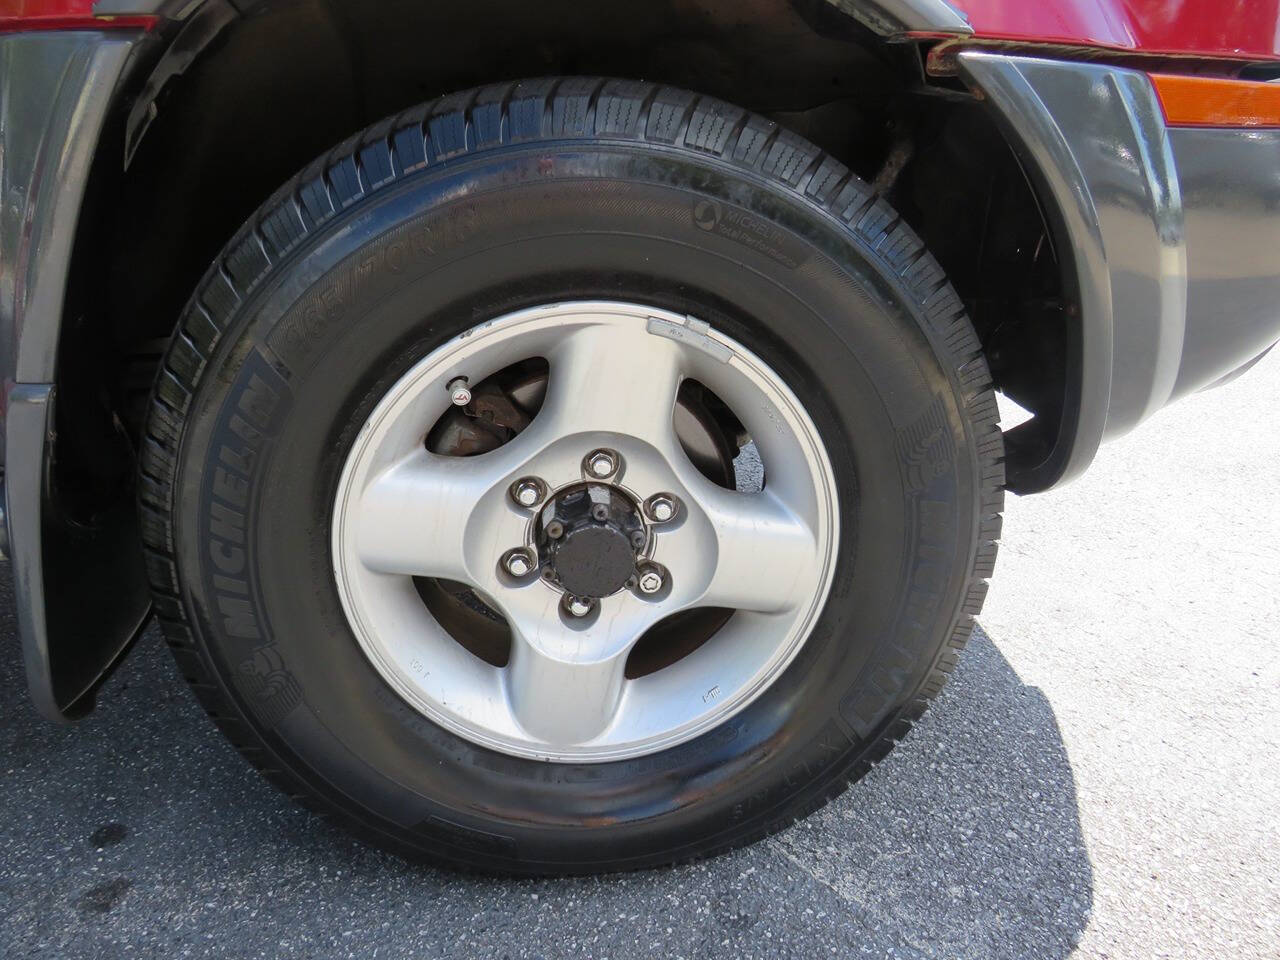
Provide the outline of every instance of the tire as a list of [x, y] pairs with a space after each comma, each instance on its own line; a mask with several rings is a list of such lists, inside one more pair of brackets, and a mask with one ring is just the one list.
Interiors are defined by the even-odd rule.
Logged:
[[[688, 861], [756, 841], [820, 807], [884, 757], [941, 688], [970, 632], [994, 564], [1003, 498], [1003, 449], [991, 379], [976, 336], [942, 270], [891, 208], [836, 160], [772, 122], [711, 98], [644, 83], [575, 78], [499, 85], [450, 96], [376, 124], [309, 166], [265, 203], [211, 265], [181, 317], [155, 384], [141, 459], [141, 503], [146, 555], [158, 616], [177, 662], [205, 709], [249, 761], [285, 791], [379, 845], [460, 868], [519, 874], [597, 873]], [[717, 727], [668, 748], [607, 762], [540, 761], [480, 745], [413, 709], [361, 651], [336, 589], [330, 526], [344, 462], [380, 397], [425, 355], [490, 318], [568, 300], [627, 301], [698, 318], [761, 357], [803, 404], [829, 456], [841, 513], [831, 588], [798, 652], [770, 686]]]

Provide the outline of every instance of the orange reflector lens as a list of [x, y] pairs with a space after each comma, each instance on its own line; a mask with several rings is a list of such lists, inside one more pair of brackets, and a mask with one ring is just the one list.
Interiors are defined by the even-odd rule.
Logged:
[[1263, 82], [1164, 74], [1149, 74], [1162, 105], [1167, 123], [1171, 126], [1247, 127], [1280, 127], [1280, 82]]

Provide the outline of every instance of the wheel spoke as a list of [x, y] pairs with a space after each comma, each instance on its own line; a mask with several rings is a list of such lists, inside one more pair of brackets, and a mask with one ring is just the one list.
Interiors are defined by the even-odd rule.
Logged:
[[816, 574], [817, 556], [816, 541], [810, 528], [780, 500], [768, 492], [745, 494], [707, 484], [699, 493], [699, 505], [710, 522], [715, 538], [715, 567], [699, 604], [769, 613], [790, 609]]
[[558, 597], [521, 590], [516, 597], [508, 597], [502, 605], [513, 633], [511, 659], [506, 671], [506, 686], [509, 708], [521, 726], [535, 738], [561, 745], [586, 743], [608, 728], [618, 709], [625, 686], [624, 669], [630, 649], [656, 617], [653, 607], [624, 593], [607, 599], [608, 606], [589, 624], [568, 626], [560, 618]]
[[539, 416], [557, 435], [602, 431], [624, 434], [645, 441], [665, 452], [673, 450], [676, 443], [673, 421], [676, 392], [681, 378], [680, 348], [674, 341], [647, 333], [641, 326], [626, 330], [590, 325], [573, 329], [549, 355], [550, 371], [547, 396]]
[[625, 653], [597, 661], [572, 661], [560, 659], [535, 646], [521, 643], [514, 648], [507, 672], [507, 691], [511, 709], [523, 729], [536, 738], [560, 745], [570, 745], [586, 743], [607, 728], [617, 710], [624, 684]]
[[580, 632], [559, 622], [558, 602], [551, 600], [547, 615], [533, 632], [512, 628], [511, 658], [506, 673], [507, 704], [517, 722], [530, 735], [554, 745], [584, 744], [607, 728], [618, 708], [626, 680], [623, 675], [631, 642], [614, 643], [599, 622]]
[[440, 456], [421, 450], [381, 473], [364, 491], [354, 509], [356, 549], [362, 563], [371, 570], [386, 573], [441, 577], [475, 584], [478, 575], [467, 558], [477, 542], [489, 542], [487, 527], [500, 518], [500, 511], [494, 509], [494, 501], [506, 493], [501, 489], [509, 458], [491, 455], [467, 458]]

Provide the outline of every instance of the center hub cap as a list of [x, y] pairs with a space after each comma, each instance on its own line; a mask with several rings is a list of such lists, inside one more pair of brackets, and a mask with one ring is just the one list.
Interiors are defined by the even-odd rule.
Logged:
[[599, 599], [622, 590], [637, 574], [637, 553], [645, 547], [647, 535], [639, 506], [617, 487], [600, 483], [585, 483], [569, 488], [556, 495], [544, 508], [539, 518], [537, 544], [542, 563], [569, 594], [582, 598]]

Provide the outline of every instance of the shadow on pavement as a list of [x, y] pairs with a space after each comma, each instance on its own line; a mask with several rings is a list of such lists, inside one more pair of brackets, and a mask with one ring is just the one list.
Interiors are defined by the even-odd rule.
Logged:
[[421, 868], [362, 846], [264, 784], [220, 737], [190, 697], [153, 630], [104, 690], [98, 710], [76, 726], [60, 728], [38, 719], [27, 703], [6, 575], [0, 607], [0, 953], [7, 957], [339, 956], [574, 957], [1066, 957], [1089, 919], [1092, 873], [1080, 831], [1073, 778], [1052, 709], [1037, 689], [1024, 686], [991, 641], [979, 630], [948, 689], [919, 726], [877, 770], [820, 813], [772, 840], [706, 863], [624, 876], [566, 881], [498, 881]]

